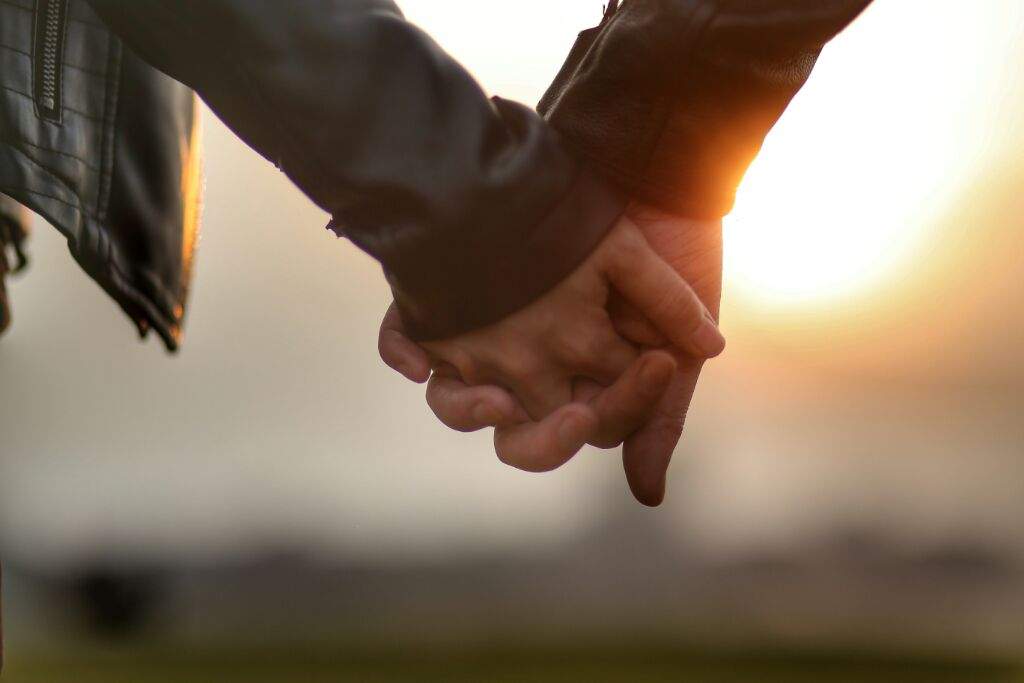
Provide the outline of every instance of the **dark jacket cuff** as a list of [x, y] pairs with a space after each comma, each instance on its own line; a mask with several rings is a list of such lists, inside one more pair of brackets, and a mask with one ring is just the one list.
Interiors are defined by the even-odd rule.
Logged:
[[525, 230], [505, 232], [498, 243], [477, 241], [470, 235], [438, 253], [434, 259], [424, 259], [422, 254], [405, 251], [385, 260], [385, 272], [409, 335], [413, 340], [422, 341], [449, 337], [496, 322], [533, 302], [564, 279], [585, 260], [621, 216], [628, 202], [627, 197], [591, 168], [581, 165], [568, 191], [541, 221]]
[[772, 128], [807, 80], [823, 47], [869, 5], [871, 0], [633, 0], [621, 6], [613, 2], [601, 26], [582, 32], [557, 78], [539, 105], [539, 110], [575, 151], [630, 196], [678, 215], [702, 219], [719, 218], [731, 211], [739, 184]]

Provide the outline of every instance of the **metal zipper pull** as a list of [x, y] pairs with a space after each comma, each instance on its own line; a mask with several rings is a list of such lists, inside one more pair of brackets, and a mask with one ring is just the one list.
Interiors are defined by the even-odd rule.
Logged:
[[56, 123], [61, 123], [62, 68], [67, 20], [67, 0], [37, 0], [36, 5], [34, 39], [33, 77], [34, 97], [37, 115], [46, 120]]

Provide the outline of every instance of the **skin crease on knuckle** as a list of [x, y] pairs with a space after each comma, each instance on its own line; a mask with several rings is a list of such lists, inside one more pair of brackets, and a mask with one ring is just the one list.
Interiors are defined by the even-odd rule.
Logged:
[[493, 364], [493, 371], [496, 379], [508, 382], [516, 382], [534, 378], [542, 374], [546, 366], [542, 349], [534, 345], [528, 337], [517, 336], [509, 338], [496, 338], [488, 350]]
[[555, 367], [539, 366], [535, 371], [517, 379], [512, 386], [514, 394], [518, 397], [533, 420], [542, 420], [572, 401], [572, 382], [569, 376]]
[[681, 327], [685, 327], [685, 331], [689, 335], [696, 333], [704, 323], [704, 312], [694, 302], [687, 292], [679, 291], [672, 291], [664, 294], [659, 305], [665, 318], [674, 317], [682, 321]]
[[605, 353], [613, 344], [615, 335], [610, 320], [603, 310], [593, 309], [583, 313], [574, 324], [562, 325], [550, 339], [552, 351], [566, 369], [588, 369], [600, 364]]
[[590, 379], [602, 386], [608, 386], [615, 382], [636, 358], [639, 351], [633, 343], [620, 335], [606, 308], [595, 305], [589, 305], [576, 314], [574, 320], [561, 326], [551, 335], [548, 348], [561, 369], [570, 377]]
[[454, 367], [460, 377], [468, 384], [473, 385], [481, 383], [483, 379], [480, 360], [471, 352], [460, 345], [447, 344], [441, 355], [447, 363]]
[[606, 268], [624, 277], [628, 277], [630, 272], [648, 256], [649, 246], [636, 226], [624, 219], [614, 230], [602, 245], [602, 255], [604, 259]]

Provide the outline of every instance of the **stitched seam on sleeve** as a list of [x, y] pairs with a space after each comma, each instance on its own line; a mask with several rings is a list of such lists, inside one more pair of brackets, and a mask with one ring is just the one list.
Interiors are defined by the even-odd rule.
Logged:
[[[84, 19], [77, 17], [68, 16], [67, 21], [77, 23], [85, 26], [103, 30], [107, 30], [107, 27], [101, 23]], [[0, 4], [28, 12], [34, 12], [34, 7], [20, 4], [11, 0], [0, 0]]]
[[12, 192], [24, 192], [49, 199], [55, 201], [71, 208], [83, 215], [87, 215], [80, 204], [74, 203], [62, 198], [27, 188], [21, 187], [3, 187], [5, 193]]
[[[73, 113], [89, 120], [98, 121], [103, 121], [102, 117], [87, 113], [77, 109], [65, 105], [61, 107], [62, 111], [65, 111]], [[9, 92], [31, 100], [33, 99], [32, 95], [23, 92], [12, 87], [0, 84], [0, 90], [8, 91]]]
[[[104, 78], [105, 74], [95, 70], [66, 61], [62, 63], [62, 67], [78, 71], [90, 76], [100, 78]], [[26, 57], [32, 59], [33, 55], [28, 51], [9, 45], [0, 43], [0, 49], [7, 50]]]
[[98, 216], [102, 219], [106, 219], [112, 187], [112, 178], [115, 155], [114, 150], [117, 136], [113, 134], [117, 119], [118, 97], [122, 75], [121, 69], [122, 57], [120, 40], [110, 32], [108, 40], [106, 67], [108, 76], [105, 81], [104, 94], [104, 115], [101, 136], [100, 182], [98, 183], [96, 204]]
[[38, 145], [28, 141], [0, 133], [0, 139], [10, 144], [27, 146], [42, 152], [53, 154], [73, 160], [78, 162], [90, 170], [98, 172], [100, 171], [99, 167], [92, 165], [85, 159], [76, 155], [58, 150]]
[[9, 147], [10, 150], [44, 173], [46, 177], [65, 189], [69, 195], [73, 197], [78, 201], [77, 205], [63, 200], [59, 200], [68, 205], [77, 208], [80, 212], [89, 217], [94, 217], [82, 205], [80, 196], [77, 190], [69, 185], [66, 181], [55, 175], [50, 171], [41, 163], [14, 147]]

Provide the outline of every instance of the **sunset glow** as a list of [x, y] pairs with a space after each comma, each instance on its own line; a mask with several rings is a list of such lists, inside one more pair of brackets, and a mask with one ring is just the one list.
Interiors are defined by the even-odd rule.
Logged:
[[[967, 14], [951, 3], [928, 4], [925, 12], [920, 2], [879, 2], [826, 51], [811, 81], [773, 132], [743, 184], [736, 210], [727, 221], [726, 278], [737, 296], [759, 307], [814, 308], [868, 292], [910, 272], [917, 254], [954, 204], [988, 152], [978, 131], [990, 128], [1003, 71], [1014, 48], [1008, 25], [1019, 25], [1024, 15], [1018, 3], [979, 3]], [[910, 26], [914, 28], [912, 42], [904, 35]], [[957, 50], [948, 49], [953, 35]]]

